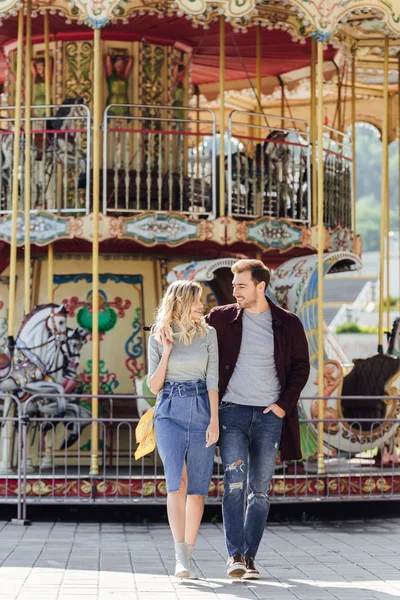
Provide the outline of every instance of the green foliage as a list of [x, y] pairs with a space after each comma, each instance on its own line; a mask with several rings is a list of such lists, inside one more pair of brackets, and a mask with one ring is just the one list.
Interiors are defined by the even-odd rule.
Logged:
[[[378, 131], [374, 127], [359, 122], [356, 128], [356, 164], [357, 186], [357, 203], [356, 208], [357, 232], [362, 235], [364, 251], [379, 251], [380, 245], [381, 190], [382, 152], [382, 146]], [[396, 140], [389, 146], [389, 190], [390, 212], [390, 226], [392, 230], [398, 230], [398, 144]]]
[[338, 326], [336, 329], [336, 334], [345, 333], [369, 334], [378, 333], [378, 328], [373, 325], [361, 325], [357, 323], [353, 322], [349, 322]]

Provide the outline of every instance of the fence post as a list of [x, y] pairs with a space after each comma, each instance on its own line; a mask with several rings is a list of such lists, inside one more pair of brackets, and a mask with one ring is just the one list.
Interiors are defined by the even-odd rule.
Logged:
[[12, 519], [11, 523], [15, 525], [20, 525], [27, 526], [31, 525], [31, 521], [27, 520], [26, 515], [26, 455], [27, 431], [29, 423], [29, 419], [21, 414], [21, 406], [18, 404], [18, 433], [17, 454], [18, 458], [17, 471], [18, 493], [18, 499], [17, 518]]

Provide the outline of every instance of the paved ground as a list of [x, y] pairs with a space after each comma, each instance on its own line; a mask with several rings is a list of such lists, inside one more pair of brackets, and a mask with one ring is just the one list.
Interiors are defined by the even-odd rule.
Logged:
[[280, 525], [272, 524], [265, 535], [258, 557], [262, 578], [259, 582], [234, 582], [225, 576], [225, 548], [221, 525], [204, 524], [195, 553], [197, 566], [205, 578], [196, 582], [177, 583], [171, 575], [174, 566], [171, 539], [166, 525], [93, 524], [34, 523], [31, 527], [21, 527], [0, 521], [0, 600], [65, 600], [69, 599], [98, 600], [233, 600], [241, 599], [300, 600], [312, 599], [317, 600], [389, 600], [393, 597], [400, 597], [400, 519], [387, 519], [373, 522], [355, 521], [345, 523]]

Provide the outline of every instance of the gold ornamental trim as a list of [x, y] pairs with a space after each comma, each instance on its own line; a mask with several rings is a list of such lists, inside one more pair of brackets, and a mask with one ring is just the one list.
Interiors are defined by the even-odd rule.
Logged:
[[[227, 22], [231, 22], [233, 28], [243, 29], [265, 21], [267, 26], [285, 23], [291, 33], [295, 31], [298, 37], [312, 35], [320, 42], [342, 35], [341, 31], [351, 35], [352, 28], [355, 38], [363, 37], [367, 39], [370, 34], [375, 38], [388, 36], [392, 38], [400, 37], [400, 0], [371, 0], [367, 1], [347, 0], [293, 0], [284, 4], [279, 0], [272, 0], [265, 6], [258, 0], [32, 0], [32, 15], [37, 16], [47, 9], [52, 14], [58, 14], [69, 20], [76, 20], [96, 29], [104, 27], [111, 22], [121, 20], [125, 22], [147, 12], [160, 15], [170, 16], [174, 14], [191, 16], [194, 24], [206, 27], [213, 21], [224, 15]], [[0, 20], [16, 14], [23, 4], [20, 0], [2, 0], [0, 11]]]

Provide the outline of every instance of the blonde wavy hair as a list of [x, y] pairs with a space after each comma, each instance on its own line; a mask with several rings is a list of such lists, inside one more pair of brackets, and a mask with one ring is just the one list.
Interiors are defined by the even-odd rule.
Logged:
[[[199, 283], [192, 281], [174, 281], [168, 288], [157, 310], [155, 323], [152, 328], [152, 333], [157, 341], [162, 344], [162, 334], [171, 340], [176, 339], [186, 345], [190, 345], [196, 333], [205, 338], [207, 331], [206, 323], [204, 317], [194, 321], [191, 315], [191, 310], [193, 305], [199, 298], [202, 292], [202, 288]], [[179, 332], [174, 332], [172, 328], [173, 323], [179, 327]]]

